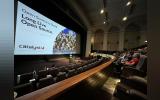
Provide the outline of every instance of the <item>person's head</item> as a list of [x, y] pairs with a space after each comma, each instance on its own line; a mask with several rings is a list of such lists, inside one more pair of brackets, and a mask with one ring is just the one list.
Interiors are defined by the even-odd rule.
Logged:
[[146, 48], [145, 46], [144, 51], [147, 52], [147, 47]]
[[135, 53], [132, 51], [130, 51], [130, 55], [133, 55]]
[[135, 58], [140, 58], [140, 54], [138, 53], [134, 53], [132, 57]]
[[125, 54], [128, 56], [130, 56], [130, 53], [128, 52]]

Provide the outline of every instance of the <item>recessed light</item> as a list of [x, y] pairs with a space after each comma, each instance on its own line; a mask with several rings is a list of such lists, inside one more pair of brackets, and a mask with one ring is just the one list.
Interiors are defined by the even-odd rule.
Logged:
[[101, 8], [100, 14], [103, 14], [104, 12], [103, 8], [102, 10]]
[[131, 3], [131, 1], [128, 1], [126, 5], [127, 6], [129, 6]]
[[125, 18], [124, 16], [122, 20], [124, 21], [128, 20], [127, 19], [126, 15]]

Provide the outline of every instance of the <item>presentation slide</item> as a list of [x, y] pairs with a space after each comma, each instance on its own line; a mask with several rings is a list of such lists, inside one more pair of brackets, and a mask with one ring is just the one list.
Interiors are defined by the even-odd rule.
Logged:
[[14, 54], [17, 55], [39, 55], [58, 54], [79, 54], [80, 52], [80, 35], [73, 31], [59, 24], [37, 12], [29, 7], [18, 1], [17, 16], [16, 28], [15, 39], [15, 47]]

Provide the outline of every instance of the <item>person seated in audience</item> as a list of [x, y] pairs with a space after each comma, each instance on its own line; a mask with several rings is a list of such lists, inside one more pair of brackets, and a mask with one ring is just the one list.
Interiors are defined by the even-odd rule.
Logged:
[[134, 53], [134, 51], [130, 51], [132, 50], [128, 51], [127, 56], [129, 62], [131, 60]]
[[143, 55], [146, 55], [147, 57], [147, 47], [144, 47], [143, 50]]
[[147, 53], [147, 47], [143, 47], [145, 48], [139, 48], [132, 50], [134, 49], [130, 50], [124, 50], [121, 54], [119, 58], [114, 62], [115, 70], [117, 72], [121, 72], [121, 71], [124, 65], [125, 66], [133, 66], [137, 65], [139, 61], [140, 55], [146, 55]]
[[123, 62], [124, 62], [128, 61], [128, 57], [131, 55], [129, 53], [125, 51], [126, 52], [123, 52], [119, 58], [114, 62], [116, 72], [120, 72], [121, 70], [122, 65], [123, 67]]
[[122, 63], [120, 62], [124, 62], [128, 60], [128, 57], [126, 52], [123, 52], [120, 57], [116, 60], [115, 64], [117, 65], [121, 65]]
[[124, 66], [125, 65], [128, 66], [132, 66], [137, 65], [139, 61], [140, 55], [139, 53], [134, 53], [131, 60], [129, 61], [122, 62]]

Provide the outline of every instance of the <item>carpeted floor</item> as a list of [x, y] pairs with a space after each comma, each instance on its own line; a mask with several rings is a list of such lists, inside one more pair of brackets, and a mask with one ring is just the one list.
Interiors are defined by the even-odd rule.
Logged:
[[113, 94], [115, 89], [118, 82], [120, 82], [120, 79], [118, 78], [113, 77], [109, 77], [108, 79], [104, 84], [102, 88], [104, 90], [107, 92], [110, 92], [108, 93]]

